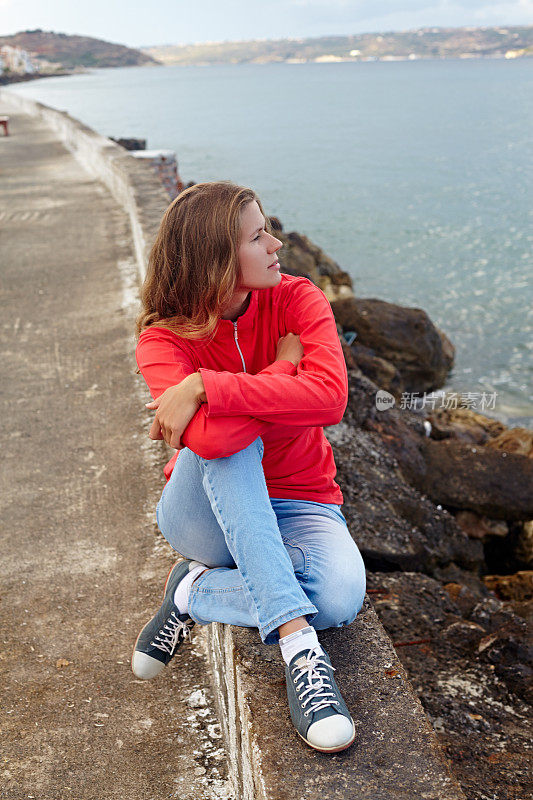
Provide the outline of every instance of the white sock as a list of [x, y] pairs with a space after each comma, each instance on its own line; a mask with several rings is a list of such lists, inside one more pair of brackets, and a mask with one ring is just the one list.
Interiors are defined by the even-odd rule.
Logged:
[[179, 582], [174, 594], [174, 603], [177, 607], [180, 614], [184, 614], [188, 612], [188, 602], [190, 589], [195, 578], [204, 570], [208, 569], [206, 565], [201, 564], [198, 562], [191, 562], [199, 565], [192, 568], [188, 574]]
[[288, 666], [293, 657], [299, 652], [303, 650], [318, 647], [321, 653], [323, 652], [320, 646], [315, 629], [311, 626], [307, 626], [286, 636], [279, 639], [282, 656]]

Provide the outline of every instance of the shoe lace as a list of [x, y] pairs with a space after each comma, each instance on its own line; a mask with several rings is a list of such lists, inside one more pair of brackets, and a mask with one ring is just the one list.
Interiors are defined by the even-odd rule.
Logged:
[[190, 619], [184, 622], [180, 620], [173, 610], [162, 627], [155, 636], [153, 641], [150, 644], [172, 656], [180, 640], [184, 640], [188, 637], [191, 638], [191, 632], [194, 622]]
[[298, 691], [307, 685], [303, 692], [298, 696], [300, 701], [307, 695], [301, 706], [305, 708], [308, 703], [312, 701], [308, 709], [304, 713], [304, 717], [308, 715], [333, 704], [339, 705], [339, 701], [325, 698], [335, 697], [335, 691], [323, 691], [332, 688], [331, 684], [327, 682], [329, 668], [335, 672], [335, 668], [319, 658], [323, 655], [318, 649], [314, 648], [304, 657], [305, 663], [293, 668], [292, 673], [298, 671], [297, 676], [293, 679], [295, 684], [301, 681], [296, 687]]

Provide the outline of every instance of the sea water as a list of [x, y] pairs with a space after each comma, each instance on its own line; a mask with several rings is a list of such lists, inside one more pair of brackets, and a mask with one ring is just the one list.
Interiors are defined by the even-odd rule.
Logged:
[[262, 64], [107, 69], [15, 85], [10, 89], [66, 111], [106, 136], [147, 138], [149, 147], [176, 150], [183, 181], [229, 179], [256, 189], [268, 214], [279, 216], [285, 228], [306, 234], [351, 274], [356, 294], [423, 308], [456, 346], [456, 362], [445, 388], [458, 393], [458, 401], [481, 411], [483, 393], [488, 404], [484, 412], [509, 424], [531, 425], [533, 414], [532, 315], [532, 201], [533, 59], [457, 59], [449, 60], [314, 64]]

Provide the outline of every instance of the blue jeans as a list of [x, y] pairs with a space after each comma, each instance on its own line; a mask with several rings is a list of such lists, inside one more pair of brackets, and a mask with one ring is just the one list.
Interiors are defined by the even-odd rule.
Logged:
[[201, 562], [212, 568], [193, 582], [189, 599], [189, 616], [200, 625], [214, 621], [245, 627], [257, 627], [264, 644], [275, 644], [279, 639], [278, 626], [303, 615], [316, 630], [347, 625], [354, 620], [362, 605], [366, 586], [364, 565], [359, 551], [348, 530], [345, 518], [338, 505], [290, 499], [270, 499], [261, 462], [265, 446], [259, 437], [246, 448], [230, 456], [212, 459], [202, 458], [186, 447], [181, 451], [157, 507], [157, 522], [165, 538], [182, 556]]

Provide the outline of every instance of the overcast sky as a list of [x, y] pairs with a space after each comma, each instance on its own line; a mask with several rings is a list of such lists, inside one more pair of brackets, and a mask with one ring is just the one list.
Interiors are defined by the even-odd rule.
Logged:
[[433, 26], [439, 27], [533, 25], [533, 0], [490, 2], [483, 0], [356, 0], [157, 0], [150, 6], [146, 0], [93, 0], [0, 0], [0, 34], [5, 35], [28, 29], [40, 28], [57, 32], [86, 35], [132, 46], [269, 38], [310, 37], [328, 34], [349, 34], [409, 29]]

